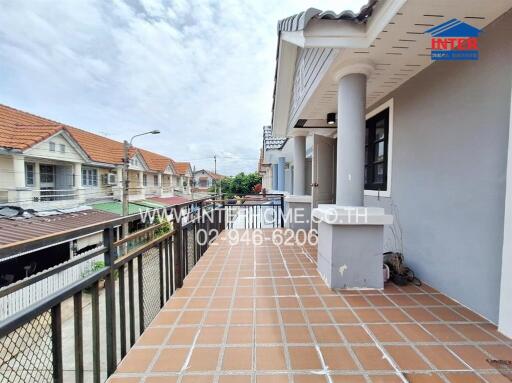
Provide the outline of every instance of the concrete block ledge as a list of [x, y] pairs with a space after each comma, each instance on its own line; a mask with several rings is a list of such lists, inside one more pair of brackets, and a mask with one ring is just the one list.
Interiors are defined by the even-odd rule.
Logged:
[[358, 206], [343, 206], [327, 204], [321, 204], [316, 208], [312, 212], [313, 217], [322, 222], [333, 225], [388, 225], [393, 223], [393, 216], [385, 213], [383, 208]]

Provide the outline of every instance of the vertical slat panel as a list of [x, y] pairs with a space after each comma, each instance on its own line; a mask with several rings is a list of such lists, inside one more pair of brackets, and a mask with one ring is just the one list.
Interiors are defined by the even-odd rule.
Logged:
[[82, 300], [82, 292], [79, 292], [74, 295], [73, 299], [74, 303], [74, 348], [75, 370], [75, 381], [78, 383], [83, 383], [84, 379], [84, 372], [83, 349], [83, 323]]
[[94, 383], [100, 383], [101, 380], [100, 375], [100, 328], [99, 305], [98, 282], [95, 282], [91, 289], [92, 320], [92, 333], [93, 363], [93, 379]]
[[53, 379], [55, 383], [63, 383], [63, 373], [62, 350], [62, 330], [61, 307], [60, 303], [52, 307], [51, 311], [52, 345], [53, 367]]
[[110, 271], [105, 278], [105, 293], [106, 315], [106, 336], [107, 376], [113, 374], [116, 368], [117, 364], [116, 333], [116, 316], [115, 293], [115, 283], [114, 274], [115, 270], [113, 266], [115, 258], [115, 248], [113, 244], [114, 243], [113, 228], [106, 228], [103, 233], [104, 243], [107, 249], [105, 253], [105, 265], [110, 268]]
[[125, 265], [121, 265], [118, 272], [119, 274], [119, 299], [120, 321], [120, 343], [121, 359], [125, 356], [127, 351], [126, 346], [126, 312], [125, 301], [126, 297], [125, 286]]
[[175, 220], [173, 226], [175, 229], [175, 233], [173, 242], [174, 270], [174, 274], [175, 288], [181, 288], [183, 284], [182, 273], [182, 249], [181, 241], [182, 235], [181, 223], [179, 215], [179, 211], [177, 208], [175, 211]]
[[170, 238], [169, 238], [165, 240], [164, 245], [165, 251], [164, 255], [165, 269], [165, 300], [167, 301], [170, 297], [170, 279], [171, 277], [169, 252], [170, 250]]
[[143, 280], [143, 269], [142, 254], [137, 256], [137, 263], [138, 271], [137, 269], [138, 279], [138, 284], [139, 316], [139, 333], [142, 334], [145, 328], [144, 317], [144, 313]]
[[168, 255], [169, 273], [169, 297], [170, 295], [171, 297], [175, 290], [174, 279], [175, 281], [175, 264], [173, 261], [173, 252], [175, 239], [177, 235], [176, 233], [170, 238], [168, 250], [169, 249]]
[[135, 310], [134, 287], [134, 269], [133, 260], [128, 261], [128, 283], [129, 305], [129, 316], [130, 324], [129, 322], [130, 343], [130, 347], [134, 346], [135, 340]]
[[160, 307], [163, 307], [165, 301], [164, 296], [165, 292], [164, 288], [164, 241], [163, 241], [159, 243], [159, 260], [158, 258], [160, 285]]

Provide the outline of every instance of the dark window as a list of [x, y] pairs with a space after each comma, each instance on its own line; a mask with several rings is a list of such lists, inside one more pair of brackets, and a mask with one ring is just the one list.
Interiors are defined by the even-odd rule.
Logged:
[[389, 107], [383, 111], [372, 117], [366, 121], [366, 135], [365, 158], [365, 190], [371, 190], [386, 191], [387, 187], [387, 172], [388, 150], [389, 122]]
[[25, 163], [25, 176], [26, 186], [34, 186], [34, 164], [32, 163]]

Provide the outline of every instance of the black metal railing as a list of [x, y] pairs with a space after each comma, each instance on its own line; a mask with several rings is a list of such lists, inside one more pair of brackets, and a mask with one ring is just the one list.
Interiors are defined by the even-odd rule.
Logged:
[[264, 195], [249, 195], [242, 197], [228, 200], [225, 205], [225, 209], [227, 220], [226, 228], [231, 229], [252, 229], [275, 228], [284, 227], [284, 197], [280, 194], [268, 194]]
[[[226, 228], [237, 228], [228, 219], [236, 207], [238, 220], [243, 210], [261, 208], [283, 210], [283, 195], [264, 196], [246, 196], [233, 202], [220, 197], [196, 200], [166, 208], [156, 209], [149, 215], [136, 214], [84, 227], [0, 247], [0, 260], [55, 244], [103, 231], [103, 246], [97, 250], [0, 289], [0, 298], [26, 287], [42, 279], [99, 255], [103, 256], [104, 266], [60, 290], [0, 322], [0, 383], [34, 381], [40, 382], [87, 381], [100, 382], [112, 374], [119, 363], [174, 292], [182, 286], [184, 278], [206, 251], [214, 238]], [[115, 238], [116, 229], [124, 225], [139, 222], [141, 229], [122, 238]], [[274, 227], [282, 226], [282, 212], [274, 214], [278, 220]], [[255, 219], [248, 227], [255, 228], [264, 221]], [[63, 327], [72, 329], [71, 334], [63, 337]]]

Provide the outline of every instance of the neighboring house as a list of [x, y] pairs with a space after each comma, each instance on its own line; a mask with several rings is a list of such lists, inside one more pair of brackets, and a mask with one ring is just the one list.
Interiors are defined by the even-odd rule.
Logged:
[[293, 153], [292, 142], [285, 137], [274, 137], [272, 134], [272, 126], [263, 126], [263, 142], [262, 153], [260, 159], [259, 171], [262, 176], [262, 186], [268, 192], [275, 191], [279, 191], [291, 194], [293, 187]]
[[176, 171], [176, 175], [175, 179], [176, 181], [174, 191], [176, 193], [188, 195], [191, 194], [192, 185], [193, 177], [193, 171], [190, 162], [178, 162], [174, 161], [173, 164]]
[[208, 192], [215, 184], [215, 183], [219, 182], [226, 177], [217, 173], [208, 170], [202, 169], [194, 172], [194, 185], [195, 189], [194, 192], [208, 193]]
[[[415, 0], [372, 1], [360, 14], [325, 12], [311, 9], [278, 22], [278, 46], [271, 133], [276, 137], [289, 137], [291, 157], [285, 147], [264, 150], [266, 172], [277, 171], [276, 189], [285, 191], [285, 165], [293, 166], [293, 195], [286, 199], [288, 208], [314, 209], [313, 216], [319, 220], [319, 267], [332, 285], [358, 271], [363, 275], [375, 267], [377, 273], [360, 285], [382, 286], [381, 257], [366, 263], [369, 246], [374, 255], [385, 250], [404, 252], [406, 261], [421, 279], [497, 324], [503, 333], [512, 336], [512, 165], [511, 89], [512, 67], [512, 0], [499, 0], [491, 2], [457, 0], [442, 2]], [[426, 30], [456, 18], [483, 31], [478, 38], [479, 59], [472, 61], [433, 62], [431, 58], [431, 36]], [[348, 206], [375, 207], [367, 224], [350, 227], [337, 220], [327, 223], [328, 209], [344, 213]], [[338, 266], [337, 260], [360, 254]], [[266, 187], [270, 185], [270, 176], [265, 176]]]
[[[100, 200], [122, 198], [122, 184], [124, 148], [123, 143], [9, 107], [0, 104], [0, 204], [18, 206], [40, 210], [69, 207]], [[187, 170], [183, 175], [177, 173], [172, 159], [146, 150], [133, 147], [129, 151], [129, 200], [141, 200], [148, 196], [172, 196], [174, 188], [178, 185], [178, 177], [187, 177]]]

